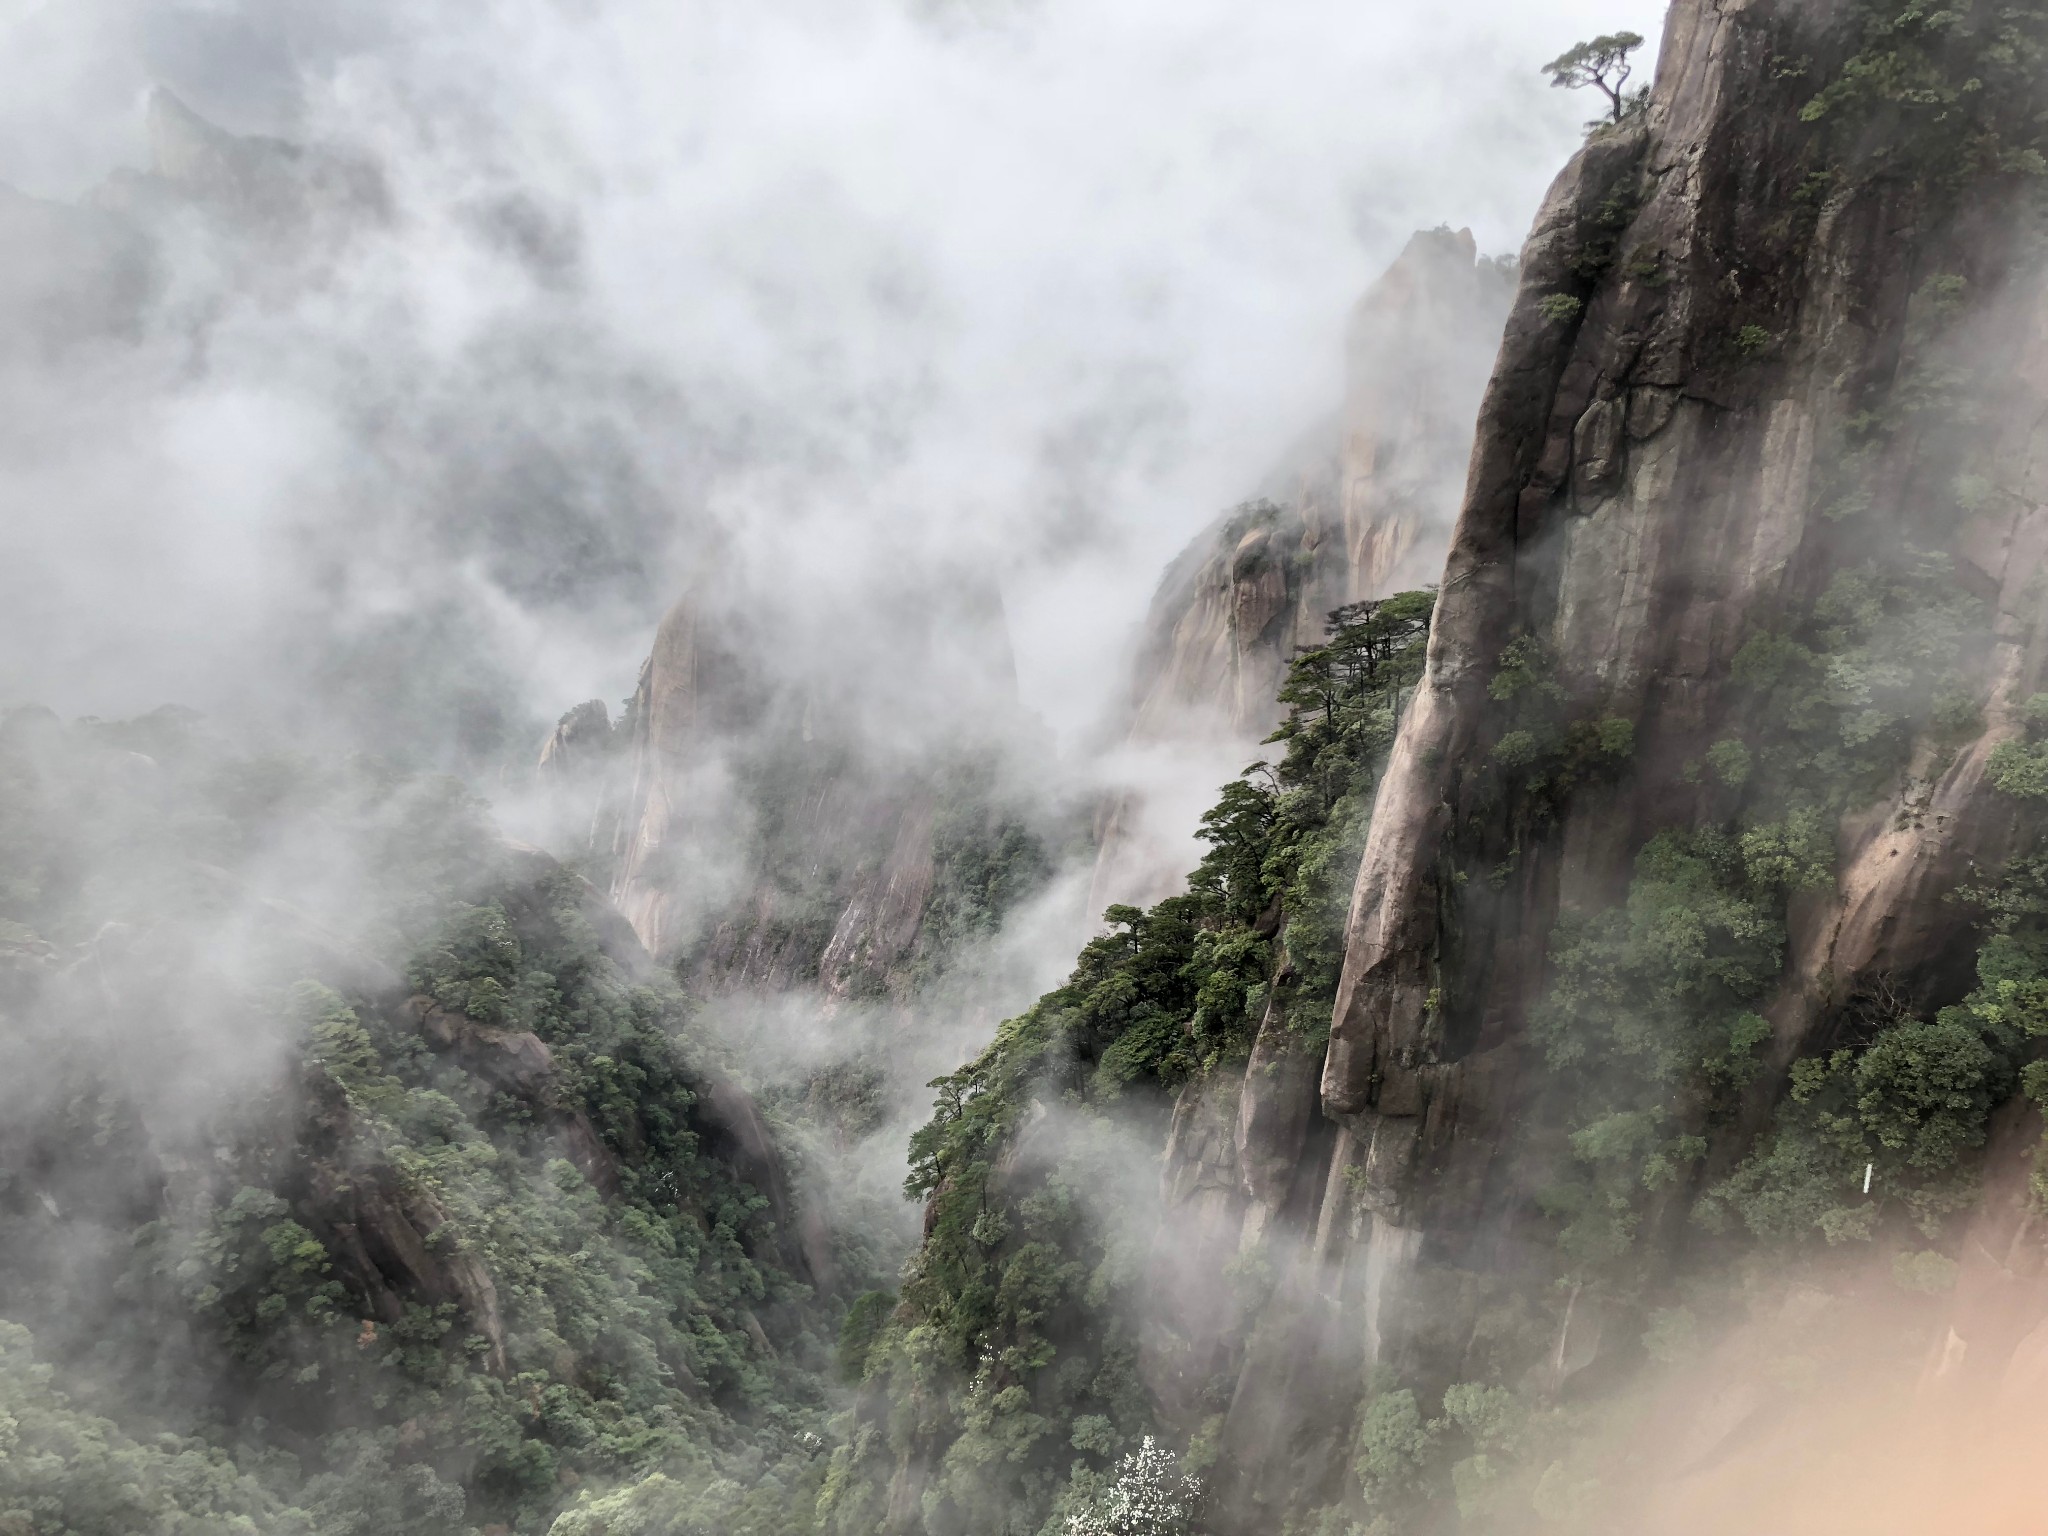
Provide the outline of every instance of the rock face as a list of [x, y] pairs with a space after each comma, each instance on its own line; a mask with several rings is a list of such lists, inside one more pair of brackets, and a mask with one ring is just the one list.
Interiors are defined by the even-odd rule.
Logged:
[[[1354, 308], [1346, 338], [1347, 390], [1341, 411], [1292, 462], [1273, 475], [1261, 496], [1219, 517], [1169, 568], [1153, 601], [1133, 673], [1126, 738], [1133, 757], [1196, 748], [1237, 768], [1280, 719], [1275, 696], [1294, 650], [1321, 640], [1326, 613], [1340, 605], [1429, 584], [1441, 567], [1471, 446], [1471, 425], [1513, 289], [1513, 264], [1479, 257], [1469, 231], [1420, 231]], [[1180, 840], [1161, 848], [1143, 789], [1131, 789], [1105, 807], [1098, 828], [1100, 853], [1090, 908], [1157, 899], [1183, 874]]]
[[[683, 920], [678, 908], [689, 872], [677, 863], [688, 851], [693, 781], [714, 771], [719, 707], [738, 690], [733, 659], [719, 651], [706, 652], [699, 639], [699, 605], [688, 600], [678, 603], [663, 620], [638, 681], [627, 718], [633, 775], [626, 809], [618, 825], [613, 848], [617, 863], [611, 896], [651, 955], [672, 952]], [[556, 732], [558, 738], [571, 726], [567, 716]]]
[[[1405, 715], [1375, 807], [1348, 923], [1345, 967], [1321, 1078], [1271, 1064], [1187, 1089], [1167, 1152], [1168, 1228], [1200, 1229], [1220, 1252], [1278, 1240], [1286, 1321], [1220, 1320], [1168, 1301], [1152, 1349], [1151, 1380], [1169, 1406], [1180, 1376], [1225, 1364], [1237, 1383], [1221, 1430], [1218, 1530], [1268, 1530], [1301, 1487], [1343, 1479], [1330, 1425], [1377, 1367], [1420, 1381], [1476, 1379], [1478, 1295], [1555, 1261], [1539, 1202], [1557, 1122], [1531, 1031], [1559, 918], [1613, 909], [1653, 835], [1712, 820], [1707, 750], [1745, 729], [1736, 654], [1757, 635], [1781, 633], [1845, 568], [1918, 550], [1946, 559], [1991, 617], [1963, 667], [1982, 710], [1961, 739], [1916, 744], [1909, 768], [1837, 828], [1834, 890], [1795, 899], [1761, 1069], [1736, 1123], [1716, 1128], [1708, 1166], [1726, 1170], [1766, 1123], [1793, 1058], [1824, 1047], [1855, 998], [1890, 987], [1920, 1016], [1961, 996], [1973, 947], [1952, 891], [2012, 846], [2014, 806], [1985, 785], [1991, 753], [2023, 735], [2021, 704], [2040, 689], [2048, 629], [2040, 582], [2048, 540], [2048, 285], [2001, 202], [1949, 205], [1932, 180], [1840, 174], [1802, 108], [1857, 44], [1833, 8], [1676, 0], [1647, 109], [1594, 135], [1552, 187], [1529, 238], [1443, 571], [1425, 677]], [[1160, 698], [1201, 672], [1228, 701], [1238, 633], [1286, 634], [1310, 614], [1265, 570], [1278, 512], [1228, 525], [1221, 545], [1178, 566], [1158, 611], [1173, 617], [1151, 655]], [[1494, 684], [1512, 644], [1550, 658], [1563, 710], [1633, 743], [1626, 770], [1578, 786], [1540, 826], [1519, 817], [1492, 764], [1513, 720]], [[2039, 1242], [2008, 1172], [1980, 1219], [1987, 1260], [1968, 1265], [1944, 1370], [2002, 1383], [2028, 1372], [2047, 1311]], [[1941, 430], [1923, 422], [1870, 439], [1872, 412], [1940, 370], [1972, 379], [1968, 463], [1997, 491], [1959, 506]], [[1574, 1301], [1554, 1323], [1553, 1386], [1613, 1350], [1599, 1305]], [[1346, 481], [1342, 581], [1366, 581], [1376, 547], [1426, 554], [1428, 531], [1363, 538]], [[1942, 283], [1973, 295], [1969, 313], [1937, 336], [1920, 320]]]
[[[993, 787], [983, 741], [1021, 728], [1005, 625], [994, 588], [953, 574], [909, 585], [891, 614], [847, 617], [875, 654], [850, 653], [791, 675], [705, 592], [680, 601], [662, 623], [624, 719], [604, 737], [589, 704], [565, 717], [543, 755], [543, 778], [592, 784], [590, 765], [616, 749], [620, 758], [592, 819], [594, 844], [608, 848], [612, 898], [651, 954], [682, 966], [709, 992], [815, 990], [832, 1006], [850, 999], [903, 999], [942, 875], [942, 842], [976, 844], [1018, 810]], [[923, 689], [911, 712], [921, 736], [914, 750], [880, 739], [871, 711], [888, 718], [898, 692]], [[969, 713], [962, 700], [984, 713], [953, 730], [944, 722]]]
[[[1781, 1063], [1861, 980], [1885, 974], [1925, 997], [1943, 980], [1959, 918], [1939, 900], [1970, 858], [1996, 855], [2011, 810], [1976, 792], [1992, 748], [2017, 734], [2015, 707], [2039, 685], [2041, 519], [2048, 492], [2041, 465], [2048, 298], [2036, 272], [2011, 270], [1999, 230], [1949, 225], [1884, 181], [1861, 185], [1793, 221], [1814, 146], [1798, 115], [1803, 86], [1772, 83], [1773, 46], [1843, 51], [1840, 34], [1793, 8], [1674, 6], [1655, 95], [1644, 120], [1599, 134], [1554, 185], [1532, 234], [1499, 368], [1486, 394], [1466, 498], [1444, 576], [1425, 677], [1396, 744], [1359, 873], [1322, 1100], [1366, 1158], [1373, 1205], [1391, 1216], [1415, 1217], [1483, 1181], [1484, 1138], [1466, 1127], [1504, 1111], [1478, 1091], [1489, 1060], [1517, 1052], [1554, 914], [1609, 905], [1626, 881], [1634, 852], [1660, 827], [1697, 818], [1707, 792], [1685, 766], [1740, 725], [1734, 658], [1747, 639], [1775, 629], [1857, 556], [1912, 547], [1949, 554], [1996, 614], [1983, 654], [1983, 728], [1929, 780], [1910, 772], [1890, 800], [1842, 826], [1837, 895], [1795, 919], [1788, 985], [1771, 1011]], [[1503, 731], [1489, 689], [1510, 639], [1539, 639], [1573, 700], [1633, 727], [1634, 764], [1616, 787], [1578, 795], [1540, 848], [1527, 849], [1502, 900], [1480, 899], [1456, 873], [1499, 858], [1504, 828], [1477, 812], [1478, 766]], [[1998, 504], [1959, 518], [1925, 434], [1901, 433], [1885, 446], [1878, 501], [1845, 519], [1828, 494], [1854, 417], [1911, 365], [1911, 305], [1931, 276], [1967, 271], [1994, 298], [1952, 346], [1986, 371], [1994, 414], [1979, 425]], [[1607, 253], [1588, 281], [1586, 253]]]
[[[917, 938], [932, 880], [932, 804], [928, 794], [874, 772], [816, 729], [817, 708], [771, 683], [727, 645], [712, 640], [701, 599], [685, 599], [664, 618], [621, 728], [626, 734], [631, 779], [613, 837], [613, 899], [649, 952], [670, 961], [689, 948], [700, 980], [715, 990], [747, 987], [776, 991], [817, 982], [834, 998], [869, 989], [906, 956]], [[795, 869], [778, 868], [780, 851], [794, 855]]]

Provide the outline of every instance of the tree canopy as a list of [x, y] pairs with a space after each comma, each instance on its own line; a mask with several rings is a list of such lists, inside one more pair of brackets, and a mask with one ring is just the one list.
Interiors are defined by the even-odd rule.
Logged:
[[1609, 100], [1612, 121], [1620, 122], [1633, 102], [1622, 90], [1633, 70], [1628, 56], [1643, 44], [1645, 38], [1632, 32], [1622, 31], [1581, 42], [1542, 67], [1554, 87], [1578, 89], [1591, 85], [1598, 88]]

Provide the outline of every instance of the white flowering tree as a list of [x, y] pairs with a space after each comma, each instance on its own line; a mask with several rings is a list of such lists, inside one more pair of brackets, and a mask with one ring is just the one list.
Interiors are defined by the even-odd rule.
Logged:
[[1073, 1516], [1068, 1525], [1068, 1536], [1190, 1536], [1200, 1492], [1199, 1480], [1181, 1472], [1175, 1455], [1147, 1435], [1138, 1450], [1124, 1457], [1117, 1467], [1116, 1480], [1087, 1509]]

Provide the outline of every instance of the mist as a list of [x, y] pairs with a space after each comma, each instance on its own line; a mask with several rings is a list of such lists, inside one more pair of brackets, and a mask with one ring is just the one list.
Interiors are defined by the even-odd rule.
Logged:
[[796, 668], [858, 640], [875, 593], [957, 567], [998, 576], [1023, 700], [1072, 743], [1109, 703], [1126, 639], [1164, 562], [1215, 510], [1243, 492], [1337, 396], [1343, 310], [1416, 226], [1470, 224], [1483, 250], [1511, 250], [1549, 173], [1575, 140], [1584, 103], [1548, 89], [1532, 66], [1584, 31], [1626, 24], [1654, 33], [1652, 7], [1462, 5], [1427, 17], [1395, 7], [857, 6], [363, 8], [342, 23], [290, 7], [36, 6], [8, 22], [0, 182], [66, 202], [147, 161], [145, 93], [157, 83], [230, 132], [280, 135], [374, 165], [387, 208], [254, 253], [176, 219], [132, 333], [10, 374], [2, 696], [113, 716], [166, 702], [407, 742], [429, 759], [521, 756], [534, 729], [581, 697], [621, 698], [662, 608], [711, 572]]
[[[32, 1320], [97, 1412], [266, 1457], [279, 1422], [309, 1472], [271, 1479], [332, 1529], [455, 1530], [500, 1516], [574, 1536], [580, 1500], [664, 1466], [725, 1530], [733, 1500], [793, 1488], [810, 1506], [855, 1397], [840, 1324], [864, 1298], [893, 1297], [935, 1209], [903, 1200], [906, 1149], [951, 1075], [1064, 980], [1099, 917], [1089, 820], [1109, 786], [1140, 784], [1178, 859], [1240, 744], [1120, 742], [1139, 628], [1170, 561], [1331, 422], [1344, 395], [1346, 315], [1418, 228], [1470, 228], [1480, 253], [1511, 253], [1589, 110], [1535, 67], [1586, 33], [1658, 27], [1646, 1], [1437, 7], [856, 0], [751, 4], [181, 5], [16, 4], [0, 20], [0, 236], [26, 254], [0, 274], [0, 853], [0, 989], [15, 1135], [0, 1204], [38, 1254], [0, 1318]], [[1133, 1338], [1161, 1324], [1124, 1296], [1154, 1273], [1225, 1254], [1231, 1231], [1141, 1242], [1160, 1221], [1160, 1101], [1097, 1118], [1040, 1102], [1021, 1177], [1062, 1179]], [[660, 759], [649, 710], [552, 778], [534, 765], [563, 712], [644, 692], [679, 604], [718, 695], [656, 793], [675, 927], [655, 933], [618, 896], [649, 824], [619, 810], [631, 772]], [[908, 825], [947, 817], [993, 899], [880, 983], [818, 961], [798, 985], [765, 934], [837, 941]], [[643, 1415], [585, 1464], [535, 1454], [517, 1369], [550, 1378], [546, 1436], [599, 1401]], [[330, 1254], [273, 1334], [235, 1313], [247, 1277], [287, 1264], [295, 1231]], [[1275, 1250], [1177, 1304], [1245, 1319], [1299, 1244]], [[399, 1370], [431, 1386], [384, 1415]], [[26, 1354], [0, 1334], [0, 1390]]]

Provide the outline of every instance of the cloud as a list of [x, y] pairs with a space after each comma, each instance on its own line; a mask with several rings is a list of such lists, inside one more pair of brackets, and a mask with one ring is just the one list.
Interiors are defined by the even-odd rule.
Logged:
[[1585, 104], [1546, 89], [1533, 66], [1585, 31], [1654, 24], [1645, 4], [1527, 8], [1469, 0], [1428, 11], [1292, 0], [1261, 7], [1153, 0], [907, 9], [884, 3], [366, 5], [342, 21], [300, 4], [91, 3], [13, 12], [0, 45], [0, 180], [68, 199], [145, 156], [141, 99], [155, 78], [228, 127], [340, 146], [383, 167], [393, 213], [297, 251], [230, 249], [175, 220], [157, 301], [138, 343], [38, 370], [9, 393], [33, 398], [0, 447], [14, 585], [0, 693], [115, 714], [173, 698], [261, 715], [296, 708], [343, 732], [379, 730], [378, 687], [398, 680], [403, 731], [425, 753], [459, 707], [492, 713], [508, 742], [579, 696], [621, 697], [660, 608], [701, 567], [719, 570], [772, 634], [786, 615], [828, 612], [842, 634], [920, 575], [969, 568], [1000, 576], [1025, 700], [1073, 740], [1115, 691], [1118, 651], [1167, 556], [1336, 399], [1343, 310], [1415, 225], [1473, 224], [1485, 249], [1512, 248], [1544, 182], [1571, 146]]

